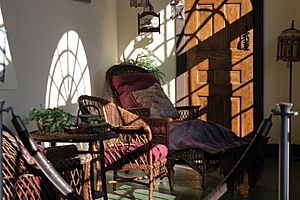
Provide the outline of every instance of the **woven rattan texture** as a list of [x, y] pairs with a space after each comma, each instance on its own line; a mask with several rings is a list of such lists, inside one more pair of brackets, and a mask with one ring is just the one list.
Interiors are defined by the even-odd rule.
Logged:
[[[28, 199], [32, 200], [41, 199], [51, 199], [55, 200], [60, 199], [64, 199], [62, 196], [46, 178], [36, 165], [32, 157], [31, 157], [22, 143], [17, 137], [3, 130], [3, 148], [2, 146], [3, 154], [3, 193], [4, 199], [21, 199], [19, 200]], [[86, 199], [91, 199], [91, 190], [89, 180], [89, 175], [84, 172], [89, 170], [89, 166], [91, 158], [90, 155], [83, 158], [66, 159], [64, 160], [59, 158], [57, 162], [53, 162], [54, 166], [60, 163], [59, 172], [64, 178], [73, 188], [77, 193], [82, 195]], [[66, 150], [60, 151], [58, 155], [63, 155], [63, 151], [70, 157], [74, 157], [74, 152], [70, 153]], [[51, 150], [55, 155], [56, 150]], [[69, 161], [69, 164], [64, 165]], [[51, 157], [55, 159], [55, 156]]]
[[[120, 137], [105, 141], [105, 152], [110, 152], [110, 158], [106, 157], [106, 169], [100, 169], [100, 164], [96, 165], [98, 172], [98, 177], [99, 177], [101, 170], [114, 170], [115, 174], [113, 175], [114, 181], [118, 181], [123, 178], [116, 175], [117, 170], [122, 170], [126, 171], [133, 170], [140, 170], [145, 172], [148, 180], [149, 192], [149, 199], [153, 198], [154, 182], [155, 180], [167, 176], [166, 171], [167, 173], [166, 166], [167, 161], [165, 158], [156, 162], [153, 161], [152, 142], [152, 133], [150, 128], [146, 122], [141, 117], [122, 108], [113, 103], [98, 97], [84, 95], [79, 97], [78, 102], [80, 107], [84, 107], [86, 108], [85, 112], [91, 114], [98, 113], [99, 109], [106, 121], [111, 127], [113, 131], [118, 133]], [[124, 152], [124, 146], [130, 146], [133, 145], [139, 145], [147, 148], [138, 148], [133, 151], [128, 151]], [[94, 146], [95, 150], [99, 148], [99, 143]], [[85, 105], [95, 105], [89, 107]], [[97, 185], [101, 184], [98, 180]], [[93, 110], [97, 108], [98, 110]]]
[[[206, 182], [206, 178], [209, 172], [214, 171], [209, 169], [215, 169], [215, 167], [219, 162], [219, 157], [211, 156], [206, 153], [204, 153], [202, 149], [186, 149], [188, 150], [172, 151], [169, 150], [169, 158], [170, 162], [174, 163], [173, 161], [179, 160], [183, 160], [199, 173], [203, 177], [202, 182], [202, 187], [205, 188], [207, 187]], [[119, 99], [119, 95], [117, 91], [112, 82], [112, 77], [115, 75], [128, 74], [141, 72], [146, 73], [152, 73], [140, 67], [133, 65], [121, 64], [119, 65], [115, 65], [109, 68], [106, 73], [106, 81], [107, 89], [113, 100], [118, 106], [121, 106], [121, 103]], [[200, 116], [200, 106], [182, 106], [180, 107], [175, 107], [179, 112], [180, 116], [177, 120], [187, 120], [198, 119]], [[156, 132], [159, 138], [166, 139], [163, 143], [168, 144], [167, 137], [160, 137], [166, 134], [162, 132], [167, 132], [166, 128], [166, 119], [157, 119], [153, 120], [149, 119], [145, 119], [150, 127], [153, 128], [155, 127], [156, 130], [161, 130], [161, 134]], [[140, 117], [144, 117], [141, 114]], [[209, 164], [213, 162], [215, 164]]]

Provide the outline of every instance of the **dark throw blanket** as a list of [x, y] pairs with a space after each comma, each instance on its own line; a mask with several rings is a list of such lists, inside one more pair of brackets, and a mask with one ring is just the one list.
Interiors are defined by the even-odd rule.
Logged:
[[200, 120], [190, 120], [186, 121], [175, 121], [170, 124], [169, 129], [170, 145], [170, 149], [174, 150], [178, 150], [194, 148], [200, 148], [210, 153], [215, 154], [223, 152], [248, 144], [249, 143], [245, 141], [236, 136], [231, 130], [223, 126], [213, 122], [208, 122]]
[[[220, 155], [220, 162], [221, 172], [225, 175], [231, 170], [240, 158], [247, 146], [248, 146], [249, 142], [241, 138], [240, 138], [229, 129], [219, 124], [213, 122], [209, 122], [200, 120], [190, 120], [186, 121], [175, 121], [170, 123], [169, 128], [169, 144], [171, 150], [180, 150], [194, 148], [199, 148], [207, 152], [212, 154], [216, 154]], [[257, 149], [257, 153], [246, 163], [242, 170], [238, 171], [234, 179], [230, 184], [233, 188], [243, 181], [246, 171], [248, 174], [249, 182], [253, 185], [257, 182], [260, 177], [263, 166], [263, 155], [261, 149]]]

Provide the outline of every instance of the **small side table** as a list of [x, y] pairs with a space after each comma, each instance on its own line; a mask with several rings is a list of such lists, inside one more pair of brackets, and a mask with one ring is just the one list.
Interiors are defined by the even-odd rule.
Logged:
[[[65, 143], [63, 142], [78, 143], [88, 143], [89, 147], [87, 152], [91, 154], [99, 154], [99, 159], [101, 167], [101, 169], [105, 169], [104, 152], [104, 146], [103, 141], [114, 138], [118, 137], [118, 134], [114, 132], [108, 131], [95, 134], [89, 134], [81, 132], [75, 132], [69, 133], [63, 132], [45, 133], [38, 131], [32, 133], [32, 137], [38, 142], [60, 142]], [[104, 200], [108, 199], [107, 193], [107, 189], [106, 180], [105, 170], [101, 170], [102, 191]], [[93, 159], [91, 162], [90, 176], [91, 180], [91, 187], [93, 199], [95, 199], [94, 177], [94, 173], [93, 168], [94, 170]], [[97, 142], [98, 140], [100, 144], [100, 148], [99, 151], [93, 151], [92, 147], [94, 142]], [[82, 152], [84, 151], [79, 151]]]

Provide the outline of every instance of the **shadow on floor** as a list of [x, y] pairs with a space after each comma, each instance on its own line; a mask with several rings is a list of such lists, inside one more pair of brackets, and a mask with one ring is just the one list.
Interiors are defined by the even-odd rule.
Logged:
[[[157, 182], [154, 194], [154, 200], [196, 200], [201, 199], [214, 189], [215, 186], [222, 180], [222, 176], [220, 175], [218, 170], [209, 176], [207, 181], [208, 181], [209, 188], [205, 191], [201, 188], [201, 176], [195, 171], [186, 165], [178, 164], [175, 167], [174, 191], [170, 192], [167, 178]], [[278, 160], [275, 158], [266, 158], [265, 163], [265, 169], [263, 172], [261, 179], [254, 188], [249, 188], [246, 178], [244, 181], [235, 191], [228, 192], [220, 199], [225, 200], [278, 200]], [[112, 185], [108, 185], [108, 196], [110, 200], [144, 200], [148, 199], [148, 189], [144, 186], [131, 183], [125, 183], [123, 184], [118, 184], [116, 192], [112, 190]], [[295, 159], [290, 161], [290, 199], [300, 199], [300, 189], [298, 189], [300, 184], [300, 159]], [[112, 174], [108, 174], [108, 180]]]

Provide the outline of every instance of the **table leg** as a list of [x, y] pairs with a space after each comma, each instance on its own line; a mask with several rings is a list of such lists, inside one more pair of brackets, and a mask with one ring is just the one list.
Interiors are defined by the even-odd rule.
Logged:
[[104, 200], [108, 200], [107, 191], [106, 177], [105, 168], [104, 150], [104, 146], [103, 141], [100, 141], [100, 156], [99, 160], [100, 160], [101, 171], [101, 175], [102, 189], [104, 196], [103, 195], [104, 199]]
[[[90, 173], [91, 187], [92, 199], [95, 199], [95, 195], [94, 192], [95, 194], [94, 177], [94, 162], [93, 157], [90, 163]], [[92, 156], [93, 154], [92, 155], [93, 150], [93, 145], [90, 141], [89, 144], [89, 151], [91, 154]]]
[[[102, 191], [103, 199], [106, 200], [108, 200], [107, 190], [106, 177], [105, 169], [104, 150], [104, 145], [102, 140], [99, 141], [100, 145], [100, 151], [96, 154], [100, 154], [99, 156], [99, 160], [101, 169], [101, 173]], [[95, 193], [94, 176], [94, 164], [95, 160], [92, 160], [90, 164], [90, 170], [91, 186], [92, 198], [95, 199]], [[95, 154], [95, 152], [93, 149], [93, 144], [91, 143], [89, 143], [89, 151], [91, 154]], [[98, 195], [97, 196], [96, 194], [97, 198], [99, 198]]]

